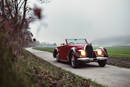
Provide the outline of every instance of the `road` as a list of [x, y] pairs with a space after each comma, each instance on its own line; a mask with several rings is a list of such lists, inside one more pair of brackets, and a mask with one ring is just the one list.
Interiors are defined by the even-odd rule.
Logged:
[[28, 48], [26, 49], [35, 55], [45, 60], [58, 67], [62, 67], [61, 68], [71, 72], [84, 78], [88, 79], [88, 78], [92, 80], [92, 81], [96, 81], [96, 82], [108, 87], [130, 87], [130, 69], [117, 67], [115, 66], [107, 65], [104, 67], [99, 67], [97, 63], [90, 63], [75, 69], [71, 68], [70, 65], [63, 63], [59, 63], [55, 61], [55, 58], [53, 58], [52, 53], [48, 52], [35, 50], [31, 48]]

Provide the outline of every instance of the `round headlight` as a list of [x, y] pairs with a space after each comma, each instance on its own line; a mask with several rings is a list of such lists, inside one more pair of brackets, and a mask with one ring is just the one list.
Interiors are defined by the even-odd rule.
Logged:
[[100, 57], [101, 55], [102, 57], [103, 53], [101, 49], [99, 49], [98, 48], [97, 53]]
[[86, 52], [83, 50], [79, 50], [80, 52], [81, 57], [82, 56], [86, 56]]

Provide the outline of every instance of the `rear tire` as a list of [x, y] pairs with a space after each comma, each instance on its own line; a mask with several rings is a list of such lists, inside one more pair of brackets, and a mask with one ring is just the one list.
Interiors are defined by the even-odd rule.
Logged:
[[53, 57], [56, 58], [56, 56], [58, 53], [56, 49], [54, 49], [53, 53]]
[[59, 62], [60, 62], [59, 58], [59, 54], [57, 52], [56, 57], [56, 61]]
[[100, 67], [104, 67], [106, 64], [106, 60], [101, 60], [99, 61], [98, 62], [98, 63]]
[[59, 62], [59, 54], [57, 50], [55, 48], [53, 52], [53, 57], [56, 58], [56, 61]]

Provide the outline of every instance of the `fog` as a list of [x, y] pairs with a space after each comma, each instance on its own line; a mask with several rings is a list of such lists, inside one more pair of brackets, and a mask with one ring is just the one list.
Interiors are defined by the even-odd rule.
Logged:
[[[122, 37], [129, 36], [130, 34], [130, 0], [52, 0], [50, 3], [46, 4], [40, 5], [44, 10], [43, 11], [44, 16], [45, 14], [45, 18], [39, 21], [33, 22], [30, 27], [32, 32], [37, 39], [38, 40], [42, 42], [51, 42], [49, 43], [57, 42], [57, 43], [61, 42], [66, 38], [86, 38], [91, 42], [99, 39], [117, 37]], [[37, 3], [38, 7], [39, 5], [39, 3]]]

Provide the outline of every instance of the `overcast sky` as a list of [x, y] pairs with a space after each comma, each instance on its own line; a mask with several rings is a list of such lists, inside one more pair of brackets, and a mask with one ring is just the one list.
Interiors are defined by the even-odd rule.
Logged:
[[39, 21], [34, 22], [30, 24], [31, 30], [32, 32], [37, 39], [42, 42], [49, 42], [51, 43], [56, 42], [60, 42], [66, 38], [86, 38], [90, 41], [97, 39], [104, 38], [120, 36], [130, 35], [130, 0], [51, 0], [51, 3], [49, 3], [46, 5], [41, 5], [35, 2], [35, 4], [44, 8], [43, 14], [45, 15], [45, 18]]

